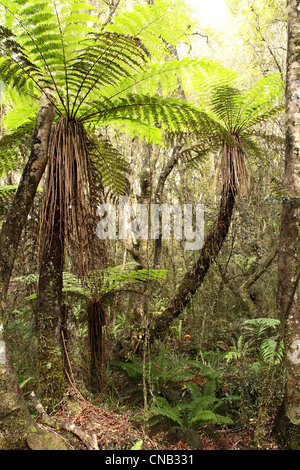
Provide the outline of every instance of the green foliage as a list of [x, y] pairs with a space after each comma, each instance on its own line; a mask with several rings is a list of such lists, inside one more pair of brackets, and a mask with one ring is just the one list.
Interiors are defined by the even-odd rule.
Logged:
[[157, 0], [154, 5], [136, 5], [132, 11], [121, 14], [115, 17], [113, 24], [106, 25], [106, 30], [120, 34], [127, 34], [131, 36], [139, 37], [155, 61], [160, 61], [162, 56], [172, 52], [172, 46], [177, 45], [178, 39], [186, 36], [189, 30], [195, 22], [192, 18], [186, 5], [181, 2], [174, 2]]
[[245, 320], [242, 325], [243, 334], [239, 336], [239, 337], [235, 345], [230, 346], [230, 350], [224, 356], [228, 362], [235, 360], [240, 360], [253, 353], [259, 352], [258, 360], [259, 359], [269, 364], [281, 363], [283, 357], [283, 343], [278, 332], [274, 335], [270, 337], [270, 331], [276, 331], [280, 325], [280, 320], [269, 318], [256, 318], [254, 319]]
[[140, 440], [138, 441], [132, 446], [130, 450], [141, 450], [143, 444], [143, 440]]
[[[40, 0], [38, 7], [27, 1], [1, 3], [6, 9], [7, 16], [11, 18], [11, 28], [2, 27], [0, 38], [0, 45], [4, 55], [0, 64], [0, 77], [7, 84], [19, 90], [38, 97], [49, 86], [56, 91], [58, 98], [57, 110], [59, 114], [64, 113], [72, 119], [79, 118], [84, 121], [92, 119], [98, 120], [119, 118], [126, 105], [126, 113], [130, 112], [130, 118], [140, 119], [139, 108], [145, 105], [146, 111], [143, 121], [147, 123], [150, 109], [152, 109], [141, 93], [153, 96], [160, 86], [169, 93], [178, 87], [177, 74], [186, 67], [194, 68], [197, 61], [175, 61], [171, 63], [153, 64], [149, 61], [147, 48], [156, 39], [155, 51], [158, 43], [165, 49], [165, 43], [175, 44], [178, 39], [178, 16], [169, 16], [170, 21], [166, 21], [166, 12], [171, 12], [172, 8], [165, 4], [143, 7], [137, 6], [132, 12], [115, 19], [114, 25], [108, 25], [100, 30], [99, 22], [93, 6], [73, 0], [66, 5], [57, 5], [55, 1]], [[180, 112], [180, 107], [176, 106], [173, 115]], [[173, 40], [169, 35], [173, 25]], [[159, 118], [165, 118], [161, 110]], [[129, 101], [124, 98], [131, 93]], [[150, 33], [151, 41], [146, 41]], [[168, 118], [172, 115], [168, 109]], [[81, 24], [76, 24], [79, 17]], [[90, 13], [82, 13], [82, 9]], [[161, 100], [157, 105], [162, 106]]]
[[[267, 318], [256, 318], [254, 319], [246, 320], [243, 324], [243, 328], [247, 336], [254, 341], [259, 344], [259, 353], [263, 361], [271, 365], [277, 363], [281, 363], [283, 358], [283, 342], [280, 338], [278, 330], [280, 323], [279, 319]], [[269, 336], [271, 330], [277, 334]]]
[[23, 166], [24, 162], [24, 158], [27, 157], [28, 153], [30, 149], [32, 136], [34, 127], [34, 125], [31, 121], [26, 124], [19, 126], [13, 131], [9, 132], [0, 139], [0, 178], [11, 171], [17, 171]]
[[11, 186], [1, 186], [0, 189], [0, 217], [2, 217], [7, 213], [8, 209], [10, 206], [14, 197], [17, 187], [18, 186], [13, 185]]
[[[148, 391], [150, 396], [162, 396], [167, 398], [173, 402], [180, 399], [181, 389], [183, 383], [193, 377], [194, 373], [188, 370], [186, 360], [182, 359], [172, 364], [169, 358], [169, 354], [167, 350], [161, 349], [158, 358], [150, 363], [146, 362], [145, 367], [145, 372], [147, 379], [149, 389]], [[128, 385], [124, 390], [124, 397], [130, 395], [132, 403], [140, 403], [143, 399], [143, 376], [144, 372], [142, 360], [138, 357], [133, 355], [129, 358], [130, 362], [113, 361], [112, 365], [123, 372], [127, 375]]]
[[[129, 124], [128, 132], [150, 142], [163, 143], [163, 131], [170, 133], [193, 133], [196, 140], [192, 144], [193, 156], [186, 150], [186, 157], [192, 161], [208, 153], [218, 141], [219, 148], [225, 140], [231, 145], [237, 145], [233, 135], [238, 134], [244, 151], [260, 155], [259, 149], [250, 137], [249, 128], [275, 115], [280, 109], [280, 94], [282, 90], [282, 82], [278, 76], [266, 77], [258, 82], [249, 90], [241, 91], [237, 74], [207, 59], [161, 61], [155, 56], [176, 44], [191, 24], [183, 9], [166, 2], [159, 2], [154, 5], [137, 6], [130, 12], [115, 18], [114, 23], [101, 27], [94, 6], [73, 0], [63, 5], [42, 0], [37, 5], [28, 0], [0, 2], [5, 9], [7, 25], [0, 30], [0, 47], [4, 55], [0, 60], [0, 77], [7, 85], [16, 89], [32, 99], [37, 98], [51, 87], [57, 95], [56, 109], [58, 114], [100, 127], [111, 125], [123, 129]], [[91, 158], [95, 184], [99, 187], [105, 186], [116, 195], [126, 194], [128, 165], [113, 145], [95, 129], [91, 141]], [[177, 98], [179, 85], [188, 93], [192, 89], [192, 97], [200, 103], [201, 109]]]
[[197, 430], [203, 426], [210, 425], [216, 425], [227, 426], [235, 423], [231, 418], [217, 412], [219, 408], [225, 410], [224, 405], [230, 404], [234, 401], [239, 401], [241, 397], [230, 395], [219, 398], [216, 393], [216, 382], [221, 379], [219, 374], [211, 371], [195, 361], [189, 361], [189, 364], [200, 369], [208, 380], [203, 389], [196, 383], [188, 381], [184, 388], [188, 394], [183, 395], [180, 401], [171, 405], [167, 399], [159, 396], [155, 397], [153, 405], [150, 410], [150, 424], [154, 425], [158, 422], [155, 417], [163, 418], [166, 424], [171, 425], [170, 430], [172, 432], [176, 431], [185, 436], [192, 447], [197, 447], [198, 442], [197, 435]]
[[[93, 191], [94, 195], [105, 187], [116, 196], [126, 193], [128, 166], [124, 158], [98, 128], [110, 125], [119, 126], [123, 130], [128, 122], [131, 135], [162, 144], [164, 130], [173, 131], [194, 130], [204, 135], [213, 133], [216, 123], [200, 110], [185, 102], [165, 96], [178, 95], [178, 82], [183, 86], [190, 81], [189, 76], [197, 77], [197, 71], [204, 68], [211, 71], [219, 66], [210, 61], [199, 59], [164, 62], [154, 61], [155, 50], [166, 50], [166, 44], [175, 45], [181, 33], [179, 23], [187, 32], [183, 9], [178, 9], [168, 3], [159, 3], [155, 6], [137, 7], [131, 12], [115, 19], [114, 24], [101, 27], [96, 10], [91, 4], [73, 0], [61, 5], [53, 1], [42, 0], [37, 4], [27, 0], [0, 2], [5, 11], [6, 25], [0, 28], [0, 79], [11, 89], [17, 90], [19, 99], [14, 102], [14, 111], [8, 113], [6, 118], [10, 125], [24, 123], [33, 117], [32, 112], [43, 91], [55, 107], [57, 116], [66, 116], [70, 121], [77, 120], [85, 124], [89, 135], [88, 144], [90, 167], [92, 171]], [[50, 88], [56, 96], [55, 103], [49, 93]]]
[[[135, 356], [131, 356], [131, 362], [122, 362], [116, 361], [112, 364], [127, 375], [128, 385], [124, 390], [125, 398], [130, 396], [130, 403], [140, 403], [143, 399], [143, 374], [145, 374], [149, 396], [152, 402], [149, 412], [149, 425], [154, 427], [158, 424], [165, 424], [171, 432], [178, 432], [186, 437], [192, 446], [197, 446], [197, 429], [208, 424], [225, 426], [233, 424], [233, 420], [225, 415], [234, 401], [240, 400], [240, 396], [232, 395], [218, 396], [219, 384], [222, 380], [221, 375], [198, 361], [184, 359], [178, 360], [175, 364], [167, 350], [161, 349], [158, 359], [145, 364], [145, 371], [141, 359]], [[198, 379], [203, 381], [203, 385], [198, 384]]]
[[116, 292], [117, 291], [134, 289], [134, 287], [152, 281], [159, 281], [165, 278], [166, 270], [146, 269], [139, 269], [140, 265], [135, 262], [128, 262], [126, 264], [107, 268], [100, 272], [98, 271], [88, 273], [88, 282], [84, 284], [78, 277], [68, 272], [64, 272], [64, 291], [69, 295], [81, 297], [87, 299], [91, 299], [95, 297], [99, 297], [103, 300]]
[[[242, 141], [242, 143], [245, 136], [245, 147], [251, 149], [252, 141], [250, 140], [251, 133], [250, 129], [254, 128], [258, 124], [268, 120], [282, 112], [284, 108], [283, 100], [284, 94], [284, 85], [279, 74], [271, 75], [263, 78], [259, 80], [252, 86], [244, 90], [240, 83], [241, 77], [229, 70], [222, 69], [216, 77], [207, 75], [205, 84], [200, 90], [201, 92], [199, 96], [203, 100], [204, 106], [210, 116], [222, 125], [227, 132], [238, 134]], [[230, 144], [230, 139], [227, 138]]]

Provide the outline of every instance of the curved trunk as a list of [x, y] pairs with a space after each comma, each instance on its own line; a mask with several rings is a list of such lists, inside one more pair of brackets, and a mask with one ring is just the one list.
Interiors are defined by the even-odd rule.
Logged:
[[213, 261], [221, 249], [230, 227], [234, 207], [236, 198], [236, 193], [231, 186], [227, 190], [227, 186], [223, 189], [218, 216], [206, 239], [197, 259], [193, 266], [184, 276], [175, 295], [171, 299], [166, 309], [158, 318], [155, 323], [154, 329], [151, 336], [154, 338], [163, 337], [173, 320], [179, 316], [183, 309], [189, 302], [197, 290], [201, 285]]

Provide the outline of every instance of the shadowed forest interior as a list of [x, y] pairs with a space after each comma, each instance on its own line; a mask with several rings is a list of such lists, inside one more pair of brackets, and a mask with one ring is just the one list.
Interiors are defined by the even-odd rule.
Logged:
[[0, 4], [0, 450], [237, 450], [254, 449], [273, 450], [300, 450], [299, 179], [300, 123], [300, 14], [297, 0], [231, 0], [191, 3], [178, 0], [4, 0]]

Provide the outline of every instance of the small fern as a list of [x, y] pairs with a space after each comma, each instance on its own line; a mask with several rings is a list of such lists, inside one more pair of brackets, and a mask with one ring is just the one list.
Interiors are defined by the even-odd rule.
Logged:
[[227, 396], [222, 398], [218, 398], [215, 393], [215, 386], [208, 387], [203, 392], [196, 383], [188, 382], [185, 388], [188, 392], [187, 396], [179, 402], [171, 405], [166, 398], [160, 397], [156, 397], [150, 411], [150, 425], [154, 426], [158, 424], [157, 417], [163, 418], [164, 423], [169, 425], [170, 432], [179, 431], [181, 435], [185, 436], [192, 447], [197, 447], [199, 441], [197, 432], [202, 426], [213, 425], [228, 426], [234, 423], [232, 419], [216, 412], [217, 409], [222, 407], [225, 403], [240, 400], [240, 396]]
[[274, 336], [266, 339], [262, 342], [260, 349], [260, 353], [261, 355], [263, 360], [269, 364], [281, 363], [283, 359], [284, 351], [284, 345], [282, 339], [280, 342], [278, 336]]
[[181, 417], [181, 414], [182, 410], [180, 406], [174, 405], [176, 406], [171, 406], [165, 398], [161, 397], [157, 397], [155, 400], [155, 406], [150, 409], [150, 414], [154, 415], [158, 415], [166, 417], [173, 422], [177, 424], [182, 428], [184, 427], [183, 421]]
[[[181, 360], [174, 364], [170, 360], [168, 351], [162, 348], [157, 359], [151, 361], [151, 366], [146, 362], [146, 376], [150, 378], [151, 384], [151, 392], [157, 397], [162, 397], [172, 402], [180, 400], [183, 385], [194, 376], [194, 372], [188, 369], [187, 361]], [[143, 400], [143, 395], [142, 381], [143, 375], [143, 365], [141, 359], [135, 356], [131, 356], [128, 362], [113, 361], [113, 365], [126, 373], [128, 380], [128, 386], [124, 391], [125, 396], [131, 393], [131, 400], [138, 402]]]

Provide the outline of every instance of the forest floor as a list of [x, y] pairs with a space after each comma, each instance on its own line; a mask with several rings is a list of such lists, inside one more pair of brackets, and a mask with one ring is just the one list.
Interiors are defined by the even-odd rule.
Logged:
[[[88, 445], [74, 434], [63, 429], [58, 423], [66, 423], [73, 424], [79, 429], [85, 432], [88, 436], [92, 436], [96, 439], [99, 450], [112, 450], [116, 451], [129, 450], [138, 442], [142, 441], [141, 450], [153, 450], [160, 451], [169, 450], [173, 451], [180, 450], [190, 450], [191, 448], [186, 440], [181, 437], [170, 437], [167, 432], [161, 431], [156, 434], [136, 424], [132, 412], [128, 411], [114, 411], [103, 405], [96, 406], [84, 398], [75, 390], [71, 390], [51, 415], [51, 419], [58, 424], [59, 432], [52, 426], [46, 425], [42, 417], [36, 417], [37, 422], [43, 427], [52, 432], [57, 432], [71, 450], [86, 450]], [[256, 426], [256, 421], [254, 418], [249, 425], [243, 428], [238, 428], [230, 430], [216, 430], [212, 433], [204, 428], [198, 436], [199, 440], [199, 445], [196, 450], [257, 450], [253, 443], [254, 433]], [[270, 432], [274, 417], [269, 417], [266, 426], [266, 432], [259, 450], [283, 450], [273, 439]]]

